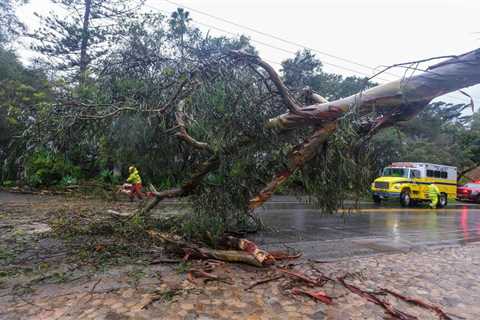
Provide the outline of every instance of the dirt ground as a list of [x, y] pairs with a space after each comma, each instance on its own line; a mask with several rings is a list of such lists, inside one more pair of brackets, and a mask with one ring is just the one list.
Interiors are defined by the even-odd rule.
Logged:
[[[154, 245], [147, 239], [135, 239], [135, 232], [142, 227], [142, 221], [138, 221], [138, 229], [114, 218], [107, 211], [112, 209], [121, 212], [134, 210], [138, 204], [126, 202], [110, 202], [94, 199], [0, 193], [0, 319], [7, 319], [387, 319], [480, 319], [480, 245], [474, 243], [463, 246], [454, 246], [401, 253], [348, 258], [336, 261], [312, 261], [303, 259], [281, 262], [270, 268], [259, 268], [236, 264], [227, 264], [210, 261], [180, 261], [177, 257], [166, 254], [162, 247]], [[423, 302], [432, 308], [421, 307], [396, 297], [383, 289], [388, 289]], [[297, 289], [331, 297], [332, 303], [326, 304], [299, 293]], [[193, 270], [207, 270], [215, 279], [189, 276]], [[302, 274], [317, 283], [310, 284], [287, 272]], [[341, 277], [360, 291], [342, 285]], [[164, 212], [175, 212], [177, 207], [165, 206]], [[446, 311], [445, 315], [438, 314], [440, 309]]]

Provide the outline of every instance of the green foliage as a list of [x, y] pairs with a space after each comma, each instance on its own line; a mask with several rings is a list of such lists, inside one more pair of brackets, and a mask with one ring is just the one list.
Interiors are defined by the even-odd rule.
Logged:
[[0, 3], [0, 47], [12, 40], [22, 32], [24, 28], [23, 24], [19, 20], [15, 13], [16, 6], [23, 4], [27, 1], [25, 0], [2, 0]]
[[119, 184], [120, 182], [120, 177], [115, 175], [114, 174], [112, 170], [104, 169], [100, 171], [99, 176], [100, 181], [104, 183], [111, 184]]
[[5, 187], [11, 187], [15, 186], [15, 182], [11, 180], [7, 180], [3, 181], [2, 185]]
[[[118, 26], [126, 18], [133, 15], [143, 2], [142, 0], [124, 0], [120, 1], [110, 0], [59, 0], [55, 2], [57, 7], [46, 16], [40, 17], [42, 20], [41, 27], [29, 36], [34, 40], [31, 48], [42, 54], [44, 62], [52, 66], [59, 71], [66, 72], [67, 77], [73, 74], [74, 79], [87, 76], [91, 72], [87, 68], [109, 53], [108, 48], [116, 43], [122, 35], [119, 30]], [[86, 94], [82, 90], [88, 90], [88, 84], [83, 82], [87, 87], [80, 86], [78, 93], [81, 98]], [[57, 15], [60, 10], [67, 13], [63, 15]], [[80, 75], [79, 71], [86, 74]]]
[[215, 245], [218, 239], [224, 234], [225, 230], [225, 222], [221, 214], [213, 212], [206, 212], [202, 210], [201, 211], [193, 213], [188, 214], [185, 219], [182, 225], [182, 233], [189, 239], [197, 239], [202, 241], [210, 245]]
[[303, 169], [301, 177], [305, 184], [306, 191], [310, 196], [310, 201], [323, 212], [327, 213], [331, 213], [342, 207], [345, 200], [352, 200], [359, 201], [362, 196], [365, 195], [374, 176], [372, 168], [370, 145], [362, 138], [358, 124], [358, 114], [354, 111], [342, 117], [335, 133], [333, 135], [319, 152], [316, 158], [307, 164]]
[[81, 175], [81, 171], [80, 167], [74, 165], [57, 154], [45, 151], [39, 151], [32, 154], [26, 164], [26, 169], [27, 175], [26, 179], [29, 184], [36, 187], [41, 186], [49, 186], [59, 184], [65, 186], [73, 184], [76, 184]]
[[50, 98], [49, 87], [40, 71], [26, 68], [19, 62], [14, 52], [0, 48], [0, 162], [2, 165], [0, 172], [0, 180], [19, 180], [19, 174], [22, 170], [26, 152], [36, 140], [36, 136], [32, 134], [31, 128], [33, 124], [33, 119], [36, 119], [45, 102]]
[[59, 184], [61, 186], [69, 186], [74, 185], [78, 183], [78, 179], [70, 175], [63, 176]]
[[388, 129], [378, 134], [372, 139], [373, 153], [377, 172], [392, 162], [401, 161], [407, 161], [426, 162], [457, 166], [459, 172], [480, 165], [480, 127], [477, 126], [479, 114], [475, 113], [471, 116], [465, 116], [465, 105], [456, 105], [441, 103], [436, 103], [428, 106], [415, 118], [403, 125]]

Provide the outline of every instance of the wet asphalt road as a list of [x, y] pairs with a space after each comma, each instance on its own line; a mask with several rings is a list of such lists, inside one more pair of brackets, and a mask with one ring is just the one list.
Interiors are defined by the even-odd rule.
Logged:
[[[438, 247], [463, 244], [480, 241], [480, 205], [474, 204], [458, 203], [450, 205], [446, 208], [434, 210], [422, 208], [402, 208], [396, 205], [376, 206], [370, 203], [363, 203], [358, 211], [335, 214], [324, 214], [302, 203], [294, 197], [275, 197], [256, 212], [270, 229], [248, 237], [253, 240], [263, 248], [268, 249], [279, 249], [292, 248], [303, 251], [303, 257], [321, 260], [327, 260], [343, 258], [356, 255], [368, 255], [382, 253], [407, 252], [411, 250], [419, 250], [430, 247]], [[39, 196], [0, 192], [0, 210], [2, 203], [39, 202]], [[178, 203], [165, 202], [163, 205], [167, 211], [174, 209]], [[54, 197], [42, 196], [41, 200], [55, 199]]]
[[366, 203], [361, 205], [361, 209], [352, 213], [345, 212], [333, 215], [322, 214], [318, 211], [291, 198], [277, 198], [272, 201], [257, 211], [267, 226], [272, 228], [249, 238], [266, 249], [293, 248], [302, 251], [305, 258], [324, 260], [338, 259], [355, 255], [368, 255], [382, 253], [407, 252], [411, 250], [419, 250], [430, 247], [438, 247], [463, 244], [471, 242], [480, 241], [480, 206], [475, 204], [456, 203], [445, 208], [434, 210], [422, 208], [403, 208], [394, 205], [376, 206]]

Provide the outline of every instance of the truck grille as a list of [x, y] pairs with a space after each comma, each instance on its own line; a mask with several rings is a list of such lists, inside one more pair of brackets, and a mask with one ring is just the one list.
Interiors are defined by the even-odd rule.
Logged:
[[389, 186], [388, 182], [375, 182], [374, 186], [376, 187], [374, 188], [381, 189], [388, 189], [389, 187]]

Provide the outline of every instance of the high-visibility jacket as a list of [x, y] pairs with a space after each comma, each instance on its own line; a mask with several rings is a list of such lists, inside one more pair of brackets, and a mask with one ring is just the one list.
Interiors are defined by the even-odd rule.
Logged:
[[142, 183], [142, 181], [138, 171], [135, 167], [130, 173], [129, 177], [127, 178], [127, 182], [134, 184]]
[[440, 190], [438, 188], [435, 184], [430, 184], [428, 190], [428, 194], [430, 199], [432, 199], [436, 197], [440, 194]]

